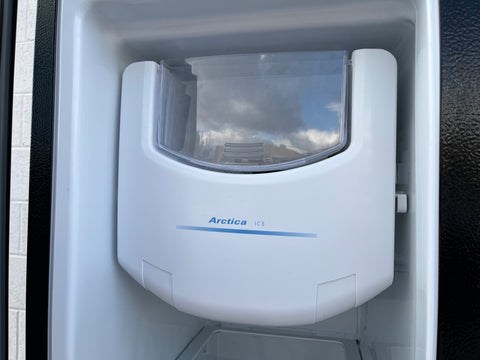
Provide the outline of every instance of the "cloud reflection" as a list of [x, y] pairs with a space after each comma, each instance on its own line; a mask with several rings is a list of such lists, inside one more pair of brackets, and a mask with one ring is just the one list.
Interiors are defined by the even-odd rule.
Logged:
[[196, 154], [205, 159], [213, 159], [217, 147], [222, 146], [226, 143], [263, 143], [267, 146], [282, 146], [293, 150], [292, 156], [298, 157], [313, 154], [339, 144], [340, 140], [339, 130], [343, 115], [343, 104], [331, 101], [325, 105], [321, 103], [320, 95], [316, 106], [334, 113], [338, 126], [333, 130], [326, 130], [320, 129], [322, 124], [317, 124], [318, 128], [308, 128], [307, 124], [303, 117], [302, 89], [307, 88], [313, 82], [318, 81], [317, 77], [297, 79], [261, 79], [238, 79], [234, 84], [230, 81], [199, 81], [197, 87], [197, 127], [199, 135], [199, 141]]

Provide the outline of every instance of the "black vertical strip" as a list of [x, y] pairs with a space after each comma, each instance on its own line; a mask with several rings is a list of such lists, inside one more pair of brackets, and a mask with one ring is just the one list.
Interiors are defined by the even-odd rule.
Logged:
[[32, 124], [30, 166], [28, 238], [26, 315], [26, 360], [38, 360], [47, 359], [48, 355], [49, 295], [49, 278], [51, 206], [52, 182], [52, 153], [55, 85], [55, 66], [56, 0], [38, 0], [34, 61], [34, 69], [32, 107]]
[[16, 9], [16, 0], [2, 0], [0, 3], [0, 63], [0, 310], [0, 359], [8, 359], [8, 280], [9, 226], [10, 178], [11, 136], [11, 127], [13, 92], [13, 71], [14, 65], [15, 43]]
[[441, 99], [440, 180], [440, 238], [438, 359], [453, 360], [480, 359], [480, 0], [442, 0], [440, 4], [441, 12], [441, 78], [442, 94]]

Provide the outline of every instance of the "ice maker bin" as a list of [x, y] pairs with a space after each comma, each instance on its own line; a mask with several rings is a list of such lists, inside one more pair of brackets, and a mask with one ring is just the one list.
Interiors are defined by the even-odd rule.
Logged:
[[[375, 48], [352, 52], [351, 85], [347, 78], [350, 71], [346, 52], [317, 52], [224, 56], [188, 60], [179, 67], [167, 63], [141, 62], [130, 65], [123, 75], [120, 128], [118, 202], [118, 257], [121, 265], [143, 286], [179, 310], [208, 319], [260, 325], [291, 325], [312, 324], [363, 304], [390, 285], [393, 278], [394, 219], [395, 215], [396, 90], [396, 61], [390, 53]], [[351, 94], [351, 116], [347, 117], [347, 84]]]

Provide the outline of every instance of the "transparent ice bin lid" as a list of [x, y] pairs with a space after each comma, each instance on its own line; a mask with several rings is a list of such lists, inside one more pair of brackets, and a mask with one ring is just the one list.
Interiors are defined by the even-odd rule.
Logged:
[[184, 60], [165, 60], [161, 62], [161, 79], [159, 99], [160, 112], [157, 143], [161, 150], [179, 160], [195, 166], [221, 171], [250, 173], [282, 170], [308, 164], [328, 157], [343, 150], [347, 142], [347, 122], [346, 118], [348, 59], [346, 51], [325, 51], [240, 55], [231, 55], [191, 58]]

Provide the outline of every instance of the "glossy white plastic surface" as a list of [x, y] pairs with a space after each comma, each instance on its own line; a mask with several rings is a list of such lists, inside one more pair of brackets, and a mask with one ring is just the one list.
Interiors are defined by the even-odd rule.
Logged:
[[142, 285], [179, 310], [198, 316], [214, 320], [263, 325], [289, 325], [312, 324], [362, 304], [389, 286], [393, 278], [394, 223], [395, 210], [396, 62], [393, 56], [384, 50], [369, 49], [354, 51], [352, 57], [352, 99], [350, 144], [345, 151], [322, 161], [294, 169], [264, 174], [226, 174], [195, 168], [173, 160], [155, 148], [155, 127], [158, 116], [159, 66], [151, 61], [131, 64], [123, 75], [119, 154], [118, 213], [118, 257], [121, 265]]

